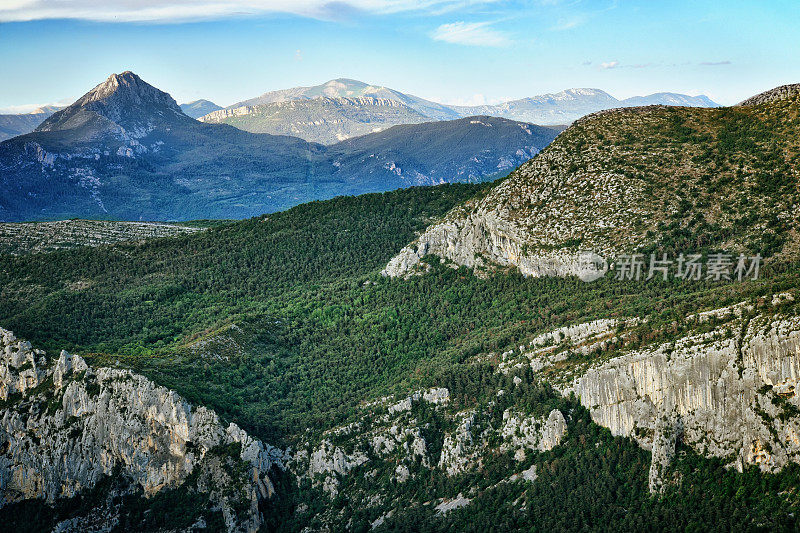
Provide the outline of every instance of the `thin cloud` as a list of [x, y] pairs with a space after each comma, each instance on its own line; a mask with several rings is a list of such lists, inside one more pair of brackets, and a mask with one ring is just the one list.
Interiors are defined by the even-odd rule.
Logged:
[[590, 16], [587, 14], [581, 14], [573, 16], [559, 19], [555, 25], [551, 29], [554, 31], [565, 31], [573, 29], [578, 27], [584, 24], [589, 20]]
[[461, 21], [452, 23], [443, 24], [436, 29], [430, 36], [435, 40], [456, 44], [475, 46], [500, 47], [509, 45], [511, 42], [507, 35], [492, 28], [490, 22], [475, 22], [469, 23]]
[[733, 64], [728, 60], [724, 60], [726, 61], [708, 62], [708, 61], [698, 63], [702, 66], [720, 66]]
[[[600, 68], [605, 69], [642, 69], [654, 67], [659, 65], [652, 63], [623, 64], [616, 60], [599, 63]], [[584, 65], [589, 65], [592, 63], [584, 63]]]
[[[119, 0], [71, 0], [67, 2], [48, 0], [11, 0], [0, 3], [0, 22], [26, 21], [49, 19], [78, 19], [105, 22], [137, 22], [170, 23], [259, 15], [273, 13], [286, 13], [321, 19], [336, 19], [345, 18], [359, 12], [386, 14], [408, 11], [426, 11], [445, 8], [456, 9], [464, 3], [456, 0], [349, 0], [345, 2], [326, 0]], [[491, 3], [498, 0], [477, 0], [471, 4]]]

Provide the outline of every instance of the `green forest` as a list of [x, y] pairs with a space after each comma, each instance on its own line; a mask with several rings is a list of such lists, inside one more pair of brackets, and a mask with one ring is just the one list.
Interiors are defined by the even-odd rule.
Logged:
[[[511, 270], [483, 279], [430, 258], [431, 273], [405, 280], [383, 278], [379, 273], [388, 260], [432, 222], [456, 205], [488, 189], [488, 184], [457, 184], [340, 198], [301, 205], [288, 211], [215, 226], [194, 235], [19, 256], [0, 256], [0, 325], [52, 353], [63, 348], [86, 356], [91, 364], [129, 367], [232, 420], [265, 442], [284, 448], [356, 417], [364, 401], [429, 386], [447, 386], [460, 407], [487, 405], [499, 385], [494, 360], [476, 365], [475, 356], [501, 352], [549, 329], [596, 318], [649, 317], [630, 339], [633, 344], [678, 334], [684, 317], [692, 312], [760, 298], [798, 285], [797, 264], [768, 262], [759, 280], [740, 283], [684, 280], [616, 281], [611, 276], [589, 284], [574, 278], [526, 278]], [[508, 472], [509, 457], [499, 454], [480, 472], [452, 480], [432, 473], [395, 491], [414, 501], [476, 485], [482, 487], [470, 508], [433, 518], [427, 508], [412, 505], [383, 524], [386, 530], [475, 530], [517, 530], [655, 529], [717, 530], [794, 529], [799, 471], [793, 467], [778, 475], [731, 472], [684, 449], [674, 469], [682, 481], [660, 500], [647, 494], [648, 452], [594, 424], [575, 399], [564, 399], [525, 376], [531, 393], [516, 399], [530, 411], [558, 408], [571, 415], [567, 444], [529, 459], [539, 465], [540, 483], [491, 485]], [[321, 505], [317, 490], [282, 479], [284, 496], [270, 504], [268, 529], [291, 531], [310, 525], [293, 515], [298, 504]], [[344, 497], [331, 503], [357, 530], [366, 529], [382, 509], [352, 510]], [[430, 431], [441, 432], [433, 416]]]

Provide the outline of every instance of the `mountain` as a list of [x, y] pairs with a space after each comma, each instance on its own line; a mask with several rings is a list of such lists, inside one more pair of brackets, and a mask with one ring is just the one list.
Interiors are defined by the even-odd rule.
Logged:
[[421, 267], [424, 254], [441, 254], [450, 261], [479, 269], [493, 269], [496, 265], [517, 267], [524, 275], [582, 275], [581, 253], [588, 250], [607, 258], [642, 250], [675, 252], [718, 249], [768, 256], [795, 257], [800, 246], [797, 218], [789, 215], [800, 200], [798, 177], [800, 85], [777, 88], [730, 108], [633, 107], [598, 112], [577, 121], [536, 157], [518, 168], [511, 176], [483, 197], [452, 211], [443, 223], [435, 225], [391, 261], [385, 271], [388, 276], [406, 275]]
[[0, 182], [8, 193], [0, 201], [0, 219], [9, 220], [84, 217], [109, 217], [133, 220], [163, 220], [167, 218], [196, 218], [203, 213], [223, 218], [235, 212], [245, 216], [287, 205], [293, 196], [308, 197], [313, 191], [308, 178], [313, 175], [310, 162], [319, 147], [294, 138], [250, 134], [229, 126], [200, 123], [184, 114], [171, 96], [146, 83], [132, 72], [113, 75], [68, 107], [56, 113], [41, 124], [35, 132], [0, 143]]
[[201, 99], [179, 105], [181, 110], [187, 115], [193, 118], [198, 118], [209, 113], [222, 109], [223, 108], [208, 100]]
[[252, 133], [266, 133], [278, 135], [288, 135], [323, 144], [332, 144], [353, 137], [379, 131], [398, 124], [411, 124], [429, 121], [430, 119], [397, 100], [365, 96], [343, 97], [333, 97], [323, 96], [305, 100], [286, 100], [270, 103], [229, 108], [212, 112], [200, 118], [203, 122], [214, 123], [224, 123]]
[[[0, 222], [68, 218], [111, 218], [133, 220], [183, 220], [201, 218], [242, 218], [283, 209], [313, 199], [386, 190], [427, 182], [472, 181], [486, 179], [534, 154], [556, 135], [556, 130], [531, 129], [528, 125], [498, 122], [495, 128], [462, 121], [424, 124], [417, 129], [399, 130], [381, 141], [365, 140], [350, 147], [343, 145], [327, 147], [293, 137], [250, 133], [227, 125], [199, 122], [184, 114], [172, 97], [129, 72], [113, 75], [68, 107], [52, 115], [33, 132], [0, 143], [0, 185], [6, 193], [0, 199]], [[386, 143], [413, 146], [415, 139], [402, 139], [403, 135], [429, 139], [444, 154], [435, 165], [415, 158], [403, 158], [401, 169], [390, 167], [395, 157]], [[438, 140], [420, 134], [427, 129], [442, 132], [453, 127], [453, 133]], [[367, 146], [379, 156], [383, 171], [364, 152]], [[465, 142], [478, 130], [480, 142]]]
[[293, 88], [269, 92], [257, 97], [234, 104], [227, 109], [289, 101], [311, 99], [319, 97], [341, 98], [366, 97], [397, 101], [429, 118], [437, 120], [445, 120], [459, 118], [458, 114], [447, 106], [433, 102], [411, 95], [405, 94], [389, 88], [371, 85], [360, 81], [350, 79], [340, 78], [315, 86]]
[[543, 127], [495, 117], [477, 116], [451, 121], [430, 122], [416, 125], [398, 125], [381, 132], [347, 140], [330, 147], [328, 152], [336, 169], [334, 176], [358, 175], [360, 181], [371, 181], [377, 185], [387, 182], [399, 187], [415, 185], [430, 185], [451, 182], [481, 182], [489, 176], [504, 174], [531, 158], [556, 137], [561, 128]]
[[672, 93], [656, 93], [646, 96], [637, 96], [625, 99], [620, 101], [622, 107], [632, 107], [654, 105], [681, 106], [686, 107], [707, 107], [712, 108], [721, 106], [704, 95], [694, 96]]
[[60, 108], [55, 106], [43, 106], [29, 113], [21, 114], [10, 114], [0, 115], [0, 142], [10, 138], [32, 132], [42, 122]]
[[688, 106], [695, 107], [720, 107], [705, 96], [694, 97], [672, 93], [657, 93], [652, 95], [619, 100], [599, 89], [577, 88], [554, 93], [516, 100], [494, 105], [472, 106], [450, 106], [462, 116], [467, 116], [480, 114], [510, 118], [516, 120], [544, 125], [569, 124], [587, 114], [611, 108], [650, 105]]

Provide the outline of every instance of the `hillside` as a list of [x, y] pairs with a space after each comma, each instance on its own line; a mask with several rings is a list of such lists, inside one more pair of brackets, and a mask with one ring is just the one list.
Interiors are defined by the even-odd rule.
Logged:
[[544, 127], [493, 117], [479, 116], [450, 121], [430, 122], [417, 125], [398, 125], [384, 131], [347, 140], [329, 147], [328, 153], [336, 170], [333, 175], [343, 177], [355, 173], [355, 168], [363, 181], [396, 183], [396, 187], [416, 185], [432, 185], [450, 182], [481, 182], [488, 176], [504, 175], [536, 154], [556, 137], [561, 127]]
[[[15, 257], [0, 256], [0, 324], [55, 354], [61, 349], [85, 355], [91, 368], [125, 367], [210, 409], [265, 442], [291, 449], [284, 471], [270, 471], [277, 497], [261, 504], [266, 528], [290, 531], [312, 528], [426, 531], [471, 531], [488, 521], [507, 531], [533, 522], [549, 529], [635, 529], [645, 522], [657, 530], [697, 528], [712, 522], [731, 527], [789, 530], [796, 527], [798, 469], [796, 465], [797, 387], [798, 269], [777, 261], [765, 265], [760, 280], [629, 283], [608, 278], [587, 284], [575, 278], [535, 278], [508, 271], [483, 279], [432, 261], [430, 274], [405, 280], [383, 279], [378, 270], [414, 235], [465, 201], [493, 190], [487, 185], [448, 185], [310, 203], [286, 211], [174, 238]], [[3, 521], [20, 516], [46, 516], [49, 508], [33, 503], [0, 509]], [[126, 504], [122, 516], [149, 516]], [[2, 404], [12, 418], [25, 409]], [[672, 439], [680, 422], [686, 437]]]
[[[391, 156], [385, 156], [383, 171], [363, 162], [367, 155], [355, 148], [348, 153], [341, 145], [331, 149], [295, 137], [249, 133], [227, 125], [201, 123], [184, 114], [170, 95], [148, 84], [131, 72], [113, 75], [70, 106], [49, 117], [34, 132], [0, 143], [0, 185], [6, 193], [0, 199], [0, 221], [49, 220], [74, 217], [131, 220], [183, 220], [217, 218], [242, 218], [280, 210], [308, 201], [341, 195], [390, 190], [420, 183], [482, 180], [520, 162], [542, 148], [555, 136], [521, 132], [525, 125], [493, 129], [481, 138], [491, 146], [502, 147], [487, 154], [478, 143], [457, 144], [478, 128], [459, 122], [420, 127], [438, 129], [451, 127], [462, 134], [444, 138], [436, 145], [443, 155], [433, 167], [424, 162], [404, 160], [403, 177], [391, 165]], [[367, 143], [376, 154], [388, 154], [393, 147], [377, 142]], [[413, 146], [415, 139], [388, 138], [399, 146]]]
[[525, 275], [580, 274], [582, 251], [592, 251], [611, 261], [622, 254], [658, 252], [671, 255], [725, 251], [729, 254], [794, 259], [800, 254], [798, 165], [800, 118], [800, 100], [795, 92], [783, 90], [771, 97], [771, 92], [735, 107], [715, 109], [660, 107], [629, 108], [600, 112], [581, 119], [563, 133], [550, 146], [481, 198], [477, 198], [449, 213], [444, 223], [433, 226], [389, 263], [385, 272], [392, 276], [412, 273], [426, 254], [437, 254], [457, 264], [484, 269], [498, 265], [517, 267]]
[[379, 131], [398, 124], [411, 124], [429, 121], [430, 119], [397, 100], [363, 96], [353, 97], [329, 97], [325, 96], [311, 99], [278, 101], [272, 103], [223, 109], [209, 113], [199, 119], [205, 123], [224, 123], [252, 133], [267, 133], [277, 135], [288, 135], [323, 144], [332, 144], [349, 138]]

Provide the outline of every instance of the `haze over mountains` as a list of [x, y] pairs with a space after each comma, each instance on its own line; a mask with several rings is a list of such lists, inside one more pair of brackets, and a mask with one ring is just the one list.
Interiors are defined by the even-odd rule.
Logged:
[[[186, 115], [170, 95], [150, 85], [131, 72], [115, 74], [68, 107], [46, 119], [33, 133], [17, 136], [0, 144], [0, 184], [6, 192], [0, 200], [0, 220], [7, 221], [86, 217], [157, 220], [205, 218], [241, 218], [282, 209], [314, 199], [454, 181], [477, 182], [511, 169], [534, 155], [557, 135], [558, 129], [522, 124], [504, 119], [462, 120], [449, 123], [448, 135], [425, 135], [426, 129], [448, 123], [421, 124], [417, 129], [390, 131], [378, 140], [367, 138], [355, 144], [326, 147], [294, 137], [249, 133], [227, 125], [201, 123]], [[413, 155], [433, 151], [446, 156], [426, 161]]]
[[0, 114], [0, 142], [15, 136], [31, 132], [43, 121], [59, 109], [61, 107], [51, 106], [43, 106], [29, 113], [17, 114]]
[[566, 125], [589, 113], [612, 108], [651, 105], [702, 107], [719, 107], [706, 96], [691, 96], [665, 92], [619, 100], [599, 89], [569, 89], [558, 93], [541, 95], [494, 105], [470, 106], [456, 106], [440, 104], [395, 90], [350, 79], [336, 79], [317, 86], [295, 88], [271, 92], [232, 105], [199, 118], [204, 122], [226, 123], [253, 133], [287, 134], [326, 144], [400, 124], [411, 124], [432, 120], [447, 120], [466, 116], [485, 115], [499, 117], [542, 125]]

